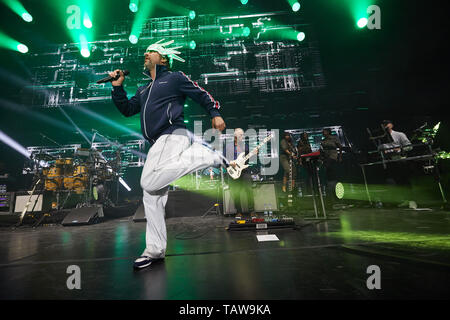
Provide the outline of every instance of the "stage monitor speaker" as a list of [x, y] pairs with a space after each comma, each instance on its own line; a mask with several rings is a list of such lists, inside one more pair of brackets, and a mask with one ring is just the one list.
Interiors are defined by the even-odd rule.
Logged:
[[144, 206], [142, 203], [137, 209], [134, 215], [133, 220], [135, 222], [145, 222], [146, 220]]
[[[277, 199], [275, 191], [275, 184], [270, 183], [268, 184], [258, 184], [253, 188], [254, 204], [254, 208], [255, 212], [264, 212], [265, 210], [278, 211], [278, 206]], [[236, 208], [233, 199], [232, 200], [230, 189], [226, 189], [224, 192], [224, 214], [229, 215], [236, 214]], [[246, 193], [242, 193], [241, 196], [242, 208], [244, 212], [248, 211], [248, 206], [247, 197]]]
[[[230, 188], [224, 190], [224, 215], [233, 215], [237, 213], [237, 212], [233, 198], [232, 199]], [[241, 204], [243, 211], [248, 211], [248, 208], [247, 197], [246, 193], [242, 193], [241, 196]]]
[[223, 209], [224, 215], [229, 215], [236, 214], [236, 209], [234, 203], [234, 202], [231, 196], [230, 189], [228, 188], [223, 191]]
[[102, 205], [97, 207], [87, 207], [77, 208], [70, 211], [65, 217], [62, 222], [62, 226], [66, 226], [83, 225], [96, 223], [100, 219], [104, 217]]

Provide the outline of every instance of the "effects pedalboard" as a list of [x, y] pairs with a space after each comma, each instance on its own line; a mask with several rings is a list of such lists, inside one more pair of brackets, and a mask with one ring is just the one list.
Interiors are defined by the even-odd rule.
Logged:
[[255, 230], [255, 231], [271, 229], [282, 228], [295, 228], [295, 223], [293, 218], [284, 216], [280, 217], [272, 216], [266, 216], [261, 218], [255, 217], [248, 219], [243, 219], [240, 217], [236, 217], [234, 221], [230, 223], [227, 229], [229, 231], [242, 231]]

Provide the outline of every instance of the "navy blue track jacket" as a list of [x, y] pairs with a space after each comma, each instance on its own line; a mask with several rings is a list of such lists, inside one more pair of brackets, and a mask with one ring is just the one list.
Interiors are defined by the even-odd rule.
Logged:
[[[135, 95], [129, 100], [123, 86], [113, 86], [112, 95], [113, 102], [122, 114], [127, 117], [132, 116], [140, 112], [141, 128], [144, 136], [149, 142], [154, 143], [162, 134], [170, 134], [175, 130], [181, 128], [186, 128], [184, 121], [184, 114], [183, 110], [186, 96], [198, 103], [207, 110], [212, 118], [220, 115], [219, 111], [220, 105], [210, 94], [182, 72], [172, 72], [167, 70], [166, 66], [160, 65], [156, 65], [156, 76], [154, 81], [150, 78], [149, 84], [144, 86], [139, 87]], [[149, 70], [144, 73], [150, 77]]]

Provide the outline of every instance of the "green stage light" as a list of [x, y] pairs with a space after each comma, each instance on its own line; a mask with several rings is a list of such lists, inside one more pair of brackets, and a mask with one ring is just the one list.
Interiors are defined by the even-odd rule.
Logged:
[[196, 42], [193, 40], [189, 42], [189, 45], [190, 49], [194, 50], [196, 47]]
[[184, 123], [189, 123], [189, 120], [184, 120]]
[[31, 22], [33, 19], [32, 17], [20, 2], [21, 1], [15, 0], [3, 0], [3, 1], [5, 4], [7, 6], [14, 12], [18, 15], [25, 21], [27, 22]]
[[242, 5], [246, 5], [248, 2], [248, 0], [240, 0], [240, 1]]
[[34, 19], [33, 18], [28, 12], [24, 12], [21, 17], [22, 17], [23, 20], [27, 22], [30, 22]]
[[304, 37], [306, 37], [304, 32], [299, 32], [297, 35], [297, 40], [301, 42], [302, 41], [306, 38]]
[[194, 20], [196, 16], [196, 15], [195, 11], [191, 10], [190, 12], [189, 10], [189, 18], [192, 20]]
[[16, 40], [3, 33], [0, 30], [0, 48], [5, 48], [11, 50], [18, 51], [24, 53], [28, 52], [28, 49], [26, 45], [22, 44]]
[[357, 26], [360, 28], [364, 28], [367, 24], [368, 21], [367, 18], [363, 17], [364, 18], [360, 18], [357, 22]]
[[342, 199], [344, 196], [345, 192], [344, 185], [340, 182], [338, 182], [335, 187], [335, 190], [336, 196], [338, 199]]
[[130, 2], [129, 7], [130, 11], [134, 13], [138, 11], [138, 6], [139, 0], [130, 0]]
[[129, 36], [129, 40], [132, 44], [136, 44], [138, 41], [138, 39], [136, 35], [133, 34]]
[[86, 14], [85, 12], [83, 20], [83, 24], [87, 29], [92, 28], [92, 22], [89, 17], [89, 16], [86, 11]]
[[85, 48], [81, 49], [81, 55], [86, 58], [90, 56], [90, 52], [89, 49]]
[[82, 56], [86, 58], [87, 58], [90, 56], [90, 52], [88, 42], [86, 37], [84, 34], [80, 34], [79, 38], [80, 40], [80, 46], [81, 50], [80, 51]]
[[436, 154], [436, 158], [441, 159], [450, 159], [450, 152], [442, 151], [441, 151]]
[[243, 36], [244, 36], [246, 37], [250, 35], [250, 28], [248, 27], [244, 27], [243, 30], [243, 34], [242, 32]]
[[296, 2], [292, 4], [292, 10], [295, 12], [299, 11], [299, 10], [301, 6], [299, 2]]
[[435, 135], [438, 131], [440, 127], [440, 123], [442, 122], [438, 122], [433, 128], [433, 133], [435, 133]]
[[[144, 24], [147, 18], [150, 17], [152, 12], [154, 8], [155, 3], [156, 2], [152, 1], [147, 0], [149, 1], [144, 1], [140, 2], [140, 6], [139, 9], [134, 18], [133, 21], [130, 34], [135, 35], [137, 39], [140, 37], [142, 31], [142, 27]], [[163, 4], [165, 5], [168, 3], [166, 2]], [[185, 15], [187, 14], [182, 14]]]
[[27, 53], [28, 51], [28, 47], [26, 45], [22, 44], [18, 44], [17, 46], [17, 50], [22, 53]]

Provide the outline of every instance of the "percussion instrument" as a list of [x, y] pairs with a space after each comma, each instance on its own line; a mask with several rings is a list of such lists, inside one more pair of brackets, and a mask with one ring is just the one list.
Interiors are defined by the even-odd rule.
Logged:
[[74, 167], [72, 175], [64, 177], [64, 187], [68, 190], [72, 190], [76, 192], [74, 193], [81, 194], [85, 191], [88, 186], [89, 177], [88, 173], [88, 169], [86, 166], [82, 165], [78, 165]]
[[45, 190], [50, 191], [55, 191], [61, 188], [62, 187], [63, 179], [61, 175], [61, 168], [56, 166], [52, 166], [52, 167], [43, 170], [43, 173], [45, 177]]

